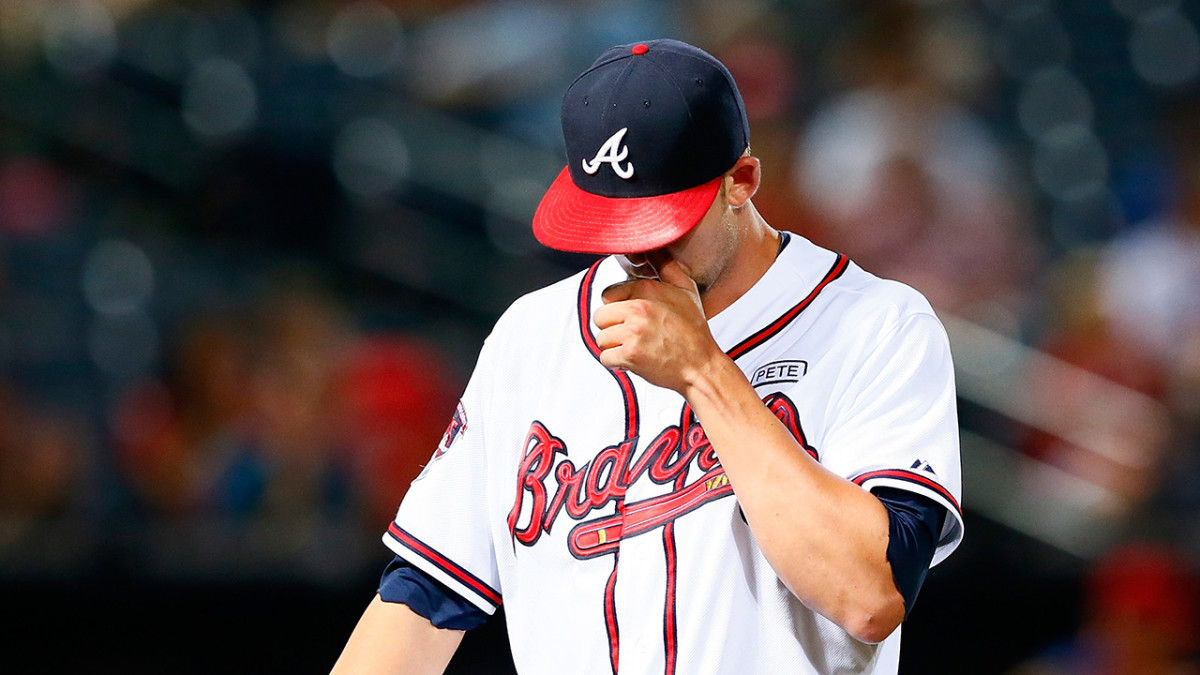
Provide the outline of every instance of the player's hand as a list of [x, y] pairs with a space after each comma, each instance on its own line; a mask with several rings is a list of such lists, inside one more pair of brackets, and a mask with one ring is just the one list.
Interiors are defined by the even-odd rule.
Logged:
[[672, 389], [682, 394], [715, 360], [725, 356], [711, 335], [695, 282], [677, 261], [667, 258], [654, 263], [659, 279], [635, 279], [610, 286], [602, 294], [603, 305], [594, 314], [593, 319], [600, 330], [596, 340], [601, 349], [600, 360], [606, 367], [630, 370], [653, 384]]

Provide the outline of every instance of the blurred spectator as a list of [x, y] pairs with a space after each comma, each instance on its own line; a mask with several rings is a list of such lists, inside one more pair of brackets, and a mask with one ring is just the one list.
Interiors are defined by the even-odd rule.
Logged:
[[560, 148], [559, 119], [563, 80], [584, 69], [595, 54], [612, 45], [679, 33], [679, 24], [672, 3], [646, 0], [517, 0], [505, 2], [468, 2], [413, 25], [408, 46], [407, 84], [414, 99], [440, 109], [464, 113], [483, 124], [546, 148]]
[[338, 394], [336, 380], [342, 353], [352, 341], [352, 326], [345, 310], [337, 300], [318, 289], [305, 287], [304, 282], [284, 277], [279, 288], [268, 291], [257, 305], [256, 320], [259, 327], [251, 355], [250, 378], [251, 413], [249, 433], [250, 453], [243, 460], [247, 469], [260, 476], [255, 507], [262, 513], [343, 513], [352, 506], [353, 492], [349, 470], [337, 452], [341, 442], [333, 415]]
[[1075, 635], [1011, 671], [1011, 675], [1190, 675], [1200, 672], [1196, 649], [1200, 642], [1200, 595], [1197, 591], [1200, 580], [1192, 563], [1170, 545], [1149, 543], [1122, 545], [1101, 558], [1093, 565], [1086, 582], [1083, 622]]
[[1163, 363], [1172, 364], [1171, 398], [1180, 411], [1193, 420], [1200, 415], [1200, 292], [1200, 184], [1200, 95], [1193, 93], [1167, 104], [1161, 129], [1163, 144], [1170, 156], [1170, 171], [1173, 178], [1173, 199], [1167, 212], [1138, 224], [1109, 244], [1103, 254], [1098, 272], [1101, 309], [1115, 331], [1139, 345]]
[[1053, 264], [1045, 276], [1046, 320], [1036, 348], [1076, 368], [1037, 368], [1028, 373], [1026, 385], [1033, 407], [1044, 412], [1043, 417], [1054, 422], [1053, 428], [1031, 429], [1017, 447], [1026, 454], [1102, 488], [1111, 501], [1104, 505], [1108, 516], [1126, 516], [1152, 496], [1164, 478], [1163, 455], [1171, 433], [1166, 407], [1160, 404], [1165, 398], [1168, 374], [1165, 362], [1112, 326], [1103, 313], [1097, 287], [1097, 251], [1076, 251]]
[[170, 355], [166, 382], [151, 380], [132, 386], [115, 416], [114, 431], [118, 459], [141, 506], [153, 514], [175, 515], [231, 509], [238, 498], [237, 457], [245, 451], [250, 413], [248, 390], [249, 344], [244, 321], [234, 316], [216, 315], [198, 318], [186, 327], [177, 349]]
[[356, 470], [356, 489], [361, 490], [371, 524], [386, 522], [392, 518], [407, 488], [433, 453], [453, 414], [456, 398], [464, 384], [451, 377], [443, 355], [431, 345], [415, 337], [385, 334], [363, 336], [349, 351], [341, 384], [342, 424]]
[[348, 340], [349, 328], [342, 309], [333, 300], [290, 279], [279, 289], [270, 289], [259, 297], [251, 315], [215, 314], [186, 326], [164, 384], [151, 381], [132, 389], [115, 423], [119, 452], [136, 493], [151, 513], [167, 515], [212, 514], [247, 516], [289, 512], [299, 515], [346, 508], [351, 491], [344, 472], [335, 464], [334, 379], [339, 354]]
[[1013, 186], [1012, 166], [984, 123], [963, 102], [982, 78], [979, 49], [959, 8], [894, 0], [870, 4], [832, 50], [840, 85], [848, 88], [818, 107], [801, 137], [795, 156], [797, 189], [825, 223], [819, 240], [846, 253], [871, 272], [909, 283], [925, 294], [936, 308], [982, 319], [1003, 312], [1006, 325], [1024, 310], [1024, 283], [1036, 266], [1038, 253], [1029, 236], [1025, 214]]
[[808, 74], [812, 66], [800, 57], [797, 43], [795, 19], [780, 6], [762, 3], [732, 4], [702, 0], [696, 3], [697, 7], [693, 20], [700, 35], [697, 44], [712, 45], [707, 49], [727, 65], [738, 84], [753, 131], [751, 142], [753, 154], [761, 160], [764, 173], [771, 176], [755, 195], [756, 208], [771, 222], [803, 236], [814, 232], [813, 215], [790, 183], [791, 166], [802, 117], [797, 113], [805, 104], [804, 98], [813, 94]]
[[0, 383], [0, 517], [32, 518], [71, 515], [80, 507], [86, 467], [84, 452], [86, 448], [82, 426], [77, 422], [37, 409], [23, 398], [21, 394], [6, 383]]
[[459, 383], [448, 377], [440, 353], [417, 338], [386, 334], [358, 335], [347, 310], [338, 299], [303, 279], [286, 274], [259, 297], [248, 314], [215, 314], [187, 326], [165, 383], [147, 382], [133, 389], [119, 413], [116, 425], [120, 456], [138, 498], [155, 515], [322, 515], [369, 524], [390, 518], [407, 487], [436, 446], [452, 411]]
[[[1175, 438], [1166, 459], [1157, 501], [1165, 520], [1183, 519], [1182, 530], [1191, 542], [1200, 524], [1200, 291], [1200, 127], [1200, 93], [1190, 91], [1164, 104], [1160, 127], [1162, 144], [1168, 154], [1172, 198], [1165, 212], [1138, 223], [1109, 243], [1102, 252], [1097, 273], [1101, 312], [1113, 332], [1132, 347], [1127, 353], [1143, 353], [1163, 366], [1164, 398], [1170, 407], [1176, 424]], [[1126, 352], [1112, 357], [1125, 359]]]

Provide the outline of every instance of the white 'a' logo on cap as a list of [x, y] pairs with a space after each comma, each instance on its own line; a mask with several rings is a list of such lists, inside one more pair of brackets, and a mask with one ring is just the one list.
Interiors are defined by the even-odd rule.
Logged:
[[594, 176], [599, 170], [601, 164], [606, 163], [610, 164], [614, 172], [623, 179], [630, 179], [634, 173], [634, 168], [632, 162], [627, 162], [623, 168], [620, 163], [625, 160], [629, 153], [628, 147], [621, 144], [622, 140], [628, 129], [627, 127], [621, 129], [608, 138], [602, 145], [595, 156], [590, 160], [582, 159], [582, 166], [585, 172]]

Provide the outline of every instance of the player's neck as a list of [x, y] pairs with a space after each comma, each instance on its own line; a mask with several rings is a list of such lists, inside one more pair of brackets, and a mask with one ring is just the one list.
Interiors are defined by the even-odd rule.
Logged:
[[737, 244], [728, 264], [716, 281], [700, 297], [706, 316], [709, 320], [731, 305], [744, 294], [763, 276], [773, 263], [779, 251], [780, 233], [769, 226], [751, 203], [746, 203], [739, 215], [739, 226]]

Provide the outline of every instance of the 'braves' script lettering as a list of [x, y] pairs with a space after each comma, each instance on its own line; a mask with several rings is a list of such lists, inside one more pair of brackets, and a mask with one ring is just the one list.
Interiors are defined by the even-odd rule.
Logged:
[[[733, 494], [716, 454], [689, 406], [685, 406], [680, 424], [668, 427], [655, 436], [634, 463], [635, 438], [604, 448], [580, 467], [567, 458], [567, 445], [539, 421], [532, 422], [525, 443], [525, 453], [518, 470], [516, 498], [507, 522], [513, 540], [529, 547], [535, 544], [543, 533], [548, 533], [562, 510], [577, 521], [612, 502], [618, 503], [617, 513], [578, 524], [572, 531], [567, 544], [577, 558], [590, 558], [614, 551], [622, 538], [647, 532], [675, 519], [715, 499]], [[816, 451], [806, 442], [793, 401], [776, 392], [763, 401], [813, 457]], [[656, 484], [673, 486], [673, 491], [634, 503], [623, 502], [629, 487], [644, 476]], [[686, 483], [692, 465], [701, 473], [694, 482]], [[556, 486], [552, 488], [546, 484], [552, 472]]]

